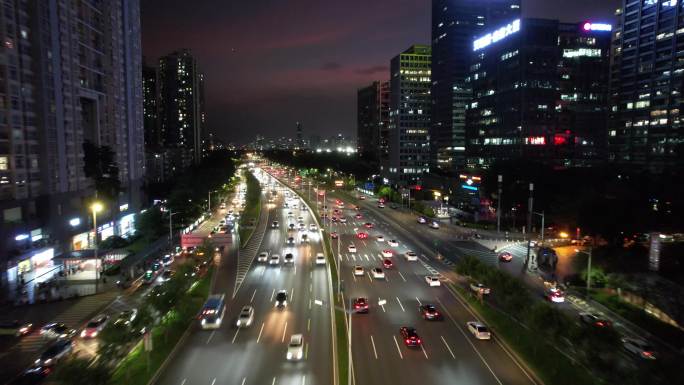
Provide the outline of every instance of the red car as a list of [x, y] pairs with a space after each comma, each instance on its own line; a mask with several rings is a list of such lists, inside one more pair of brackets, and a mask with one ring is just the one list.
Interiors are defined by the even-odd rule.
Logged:
[[330, 235], [332, 239], [338, 239], [338, 233], [334, 232], [331, 232]]
[[511, 253], [507, 252], [503, 252], [499, 254], [499, 260], [503, 262], [508, 262], [512, 261], [513, 257], [513, 256]]
[[421, 345], [422, 341], [418, 335], [416, 330], [414, 328], [405, 326], [400, 328], [400, 335], [404, 342], [407, 347], [413, 347]]
[[368, 238], [368, 234], [364, 232], [361, 232], [357, 233], [358, 240], [359, 239], [366, 239]]
[[372, 223], [368, 222], [364, 224], [365, 227], [370, 229], [371, 228], [375, 227], [374, 226]]
[[389, 259], [384, 259], [383, 262], [383, 266], [387, 269], [388, 269], [393, 267], [393, 262]]
[[369, 309], [369, 307], [367, 299], [362, 297], [358, 297], [360, 298], [356, 298], [353, 302], [353, 306], [354, 312], [359, 313], [368, 313]]
[[361, 219], [363, 216], [359, 213], [358, 212], [355, 216], [356, 219]]

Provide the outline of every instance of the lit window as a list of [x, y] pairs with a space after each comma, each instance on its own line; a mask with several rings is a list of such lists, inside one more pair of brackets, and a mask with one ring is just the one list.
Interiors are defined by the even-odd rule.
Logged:
[[4, 156], [0, 157], [0, 170], [8, 170], [8, 157]]

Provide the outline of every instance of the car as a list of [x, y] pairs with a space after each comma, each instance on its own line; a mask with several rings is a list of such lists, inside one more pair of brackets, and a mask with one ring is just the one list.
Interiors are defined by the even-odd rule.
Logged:
[[491, 339], [491, 334], [488, 328], [482, 323], [475, 321], [470, 321], [466, 323], [468, 331], [472, 333], [476, 339], [487, 340]]
[[162, 283], [167, 282], [175, 275], [175, 271], [173, 270], [166, 270], [159, 276], [158, 281]]
[[382, 235], [378, 235], [376, 239], [379, 242], [384, 242], [385, 240], [384, 236]]
[[288, 237], [287, 241], [287, 245], [294, 245], [295, 243], [294, 237]]
[[422, 317], [426, 320], [440, 320], [444, 317], [442, 315], [433, 304], [426, 304], [424, 305], [419, 306], [419, 311]]
[[303, 223], [303, 216], [298, 216], [298, 217], [297, 219], [300, 224]]
[[315, 232], [316, 230], [317, 232], [317, 228], [316, 224], [312, 223], [310, 224], [309, 225], [309, 231]]
[[427, 223], [427, 219], [425, 217], [421, 216], [420, 215], [417, 219], [417, 222], [420, 224], [425, 224]]
[[369, 305], [367, 299], [363, 297], [359, 297], [354, 299], [352, 307], [354, 312], [357, 313], [368, 313], [369, 311]]
[[391, 247], [398, 247], [399, 245], [398, 241], [393, 239], [389, 239], [391, 240], [388, 240], [388, 245]]
[[130, 327], [137, 317], [139, 311], [135, 308], [130, 309], [122, 311], [114, 322], [114, 325], [121, 326]]
[[299, 222], [299, 230], [304, 231], [302, 230], [306, 230], [306, 226], [303, 222]]
[[174, 259], [174, 258], [171, 254], [167, 254], [162, 257], [162, 264], [165, 266], [169, 266], [173, 263]]
[[382, 257], [386, 258], [390, 258], [393, 257], [393, 251], [389, 249], [384, 249], [386, 250], [382, 250], [381, 253]]
[[63, 338], [71, 338], [76, 334], [76, 330], [70, 328], [63, 323], [49, 323], [41, 328], [40, 335], [46, 338], [52, 339]]
[[486, 295], [491, 293], [491, 289], [487, 287], [483, 284], [475, 282], [470, 283], [470, 289], [474, 292], [476, 293], [481, 292]]
[[287, 214], [287, 217], [290, 218], [294, 218], [294, 216], [293, 212], [289, 211]]
[[369, 222], [365, 222], [367, 223], [364, 223], [364, 227], [369, 228], [369, 229], [374, 228], [374, 224]]
[[395, 204], [391, 204], [390, 207], [392, 209], [397, 209], [398, 207], [399, 206]]
[[380, 268], [378, 267], [374, 267], [376, 268], [371, 269], [371, 273], [373, 278], [378, 279], [385, 279], [385, 275], [384, 271]]
[[389, 269], [393, 267], [393, 262], [389, 259], [384, 259], [383, 262], [383, 267], [387, 269]]
[[334, 239], [338, 239], [339, 236], [337, 232], [331, 232], [330, 235], [331, 238]]
[[324, 254], [319, 252], [319, 253], [316, 254], [315, 263], [317, 265], [325, 265], [326, 263], [326, 262]]
[[438, 222], [434, 221], [432, 221], [429, 225], [430, 228], [435, 229], [439, 229], [440, 227]]
[[275, 297], [275, 307], [279, 308], [283, 308], [287, 306], [287, 291], [285, 290], [281, 290], [279, 291], [278, 291]]
[[404, 255], [406, 260], [409, 261], [417, 261], [418, 259], [418, 257], [416, 253], [412, 251], [407, 251]]
[[269, 257], [269, 265], [278, 265], [280, 262], [280, 257], [278, 254], [274, 254]]
[[86, 326], [80, 335], [83, 338], [95, 338], [99, 334], [109, 321], [109, 316], [105, 314], [99, 314], [88, 322]]
[[275, 229], [279, 228], [279, 222], [277, 221], [273, 221], [271, 226], [274, 230]]
[[356, 276], [362, 276], [364, 275], [364, 271], [363, 267], [359, 265], [355, 265], [353, 269], [353, 274]]
[[308, 243], [309, 241], [309, 239], [307, 234], [302, 234], [300, 238], [300, 242], [303, 243]]
[[339, 222], [342, 223], [347, 223], [347, 218], [342, 216], [339, 218]]
[[40, 356], [34, 363], [36, 366], [45, 367], [50, 367], [54, 366], [57, 362], [65, 357], [70, 354], [73, 350], [73, 343], [71, 339], [58, 339], [49, 346]]
[[364, 232], [361, 232], [357, 233], [357, 238], [360, 239], [366, 239], [368, 238], [368, 234]]
[[640, 339], [627, 337], [623, 337], [621, 341], [625, 350], [639, 358], [646, 360], [656, 360], [656, 355], [655, 350], [645, 341]]
[[360, 196], [359, 197], [360, 200], [365, 200], [366, 198], [366, 197], [362, 195]]
[[563, 293], [560, 289], [554, 288], [548, 288], [550, 289], [546, 290], [544, 295], [546, 299], [550, 301], [551, 302], [557, 303], [561, 303], [565, 302], [565, 297]]
[[288, 227], [290, 230], [294, 230], [295, 228], [295, 224], [293, 223], [289, 223]]
[[356, 253], [357, 250], [355, 245], [351, 244], [348, 247], [348, 252], [351, 253]]
[[283, 262], [285, 264], [294, 264], [294, 255], [291, 253], [287, 253], [284, 255]]
[[417, 333], [416, 329], [412, 327], [402, 326], [399, 331], [401, 337], [405, 345], [409, 347], [414, 347], [422, 345], [422, 341]]
[[248, 327], [252, 324], [254, 317], [254, 307], [247, 305], [243, 306], [237, 318], [236, 325], [238, 328], [243, 327]]
[[30, 334], [34, 326], [30, 323], [22, 323], [17, 320], [10, 321], [0, 322], [0, 335], [8, 335], [17, 337], [21, 337]]
[[363, 217], [364, 216], [360, 213], [357, 213], [355, 216], [356, 219], [362, 219]]
[[441, 286], [441, 282], [438, 276], [430, 276], [430, 275], [425, 277], [425, 280], [428, 285], [432, 287]]
[[334, 215], [340, 215], [341, 213], [342, 212], [338, 209], [334, 209], [333, 212]]
[[378, 203], [377, 207], [383, 209], [381, 208], [385, 208], [385, 205], [382, 203]]
[[332, 216], [331, 219], [331, 221], [335, 223], [338, 222], [338, 217], [334, 216]]
[[612, 322], [604, 318], [602, 318], [597, 315], [590, 313], [586, 313], [584, 312], [579, 314], [579, 320], [583, 323], [587, 325], [592, 326], [599, 328], [609, 328], [612, 326]]
[[509, 252], [501, 252], [498, 256], [499, 261], [504, 262], [508, 262], [512, 261], [513, 257], [513, 255]]
[[261, 252], [260, 252], [257, 258], [257, 262], [267, 263], [269, 256], [269, 252], [265, 251]]
[[291, 336], [290, 341], [288, 345], [286, 356], [287, 360], [301, 360], [303, 357], [304, 348], [303, 335], [301, 334], [295, 334]]

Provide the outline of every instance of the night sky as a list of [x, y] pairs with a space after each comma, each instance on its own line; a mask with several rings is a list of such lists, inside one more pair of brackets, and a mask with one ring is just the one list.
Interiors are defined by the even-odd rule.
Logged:
[[[180, 48], [191, 48], [206, 76], [206, 98], [209, 130], [225, 140], [244, 143], [261, 134], [267, 137], [294, 136], [296, 120], [302, 122], [305, 136], [315, 133], [325, 136], [339, 133], [355, 136], [356, 124], [356, 89], [378, 79], [389, 79], [389, 62], [392, 57], [414, 43], [430, 44], [430, 0], [194, 0], [141, 0], [143, 53], [149, 63], [154, 65], [159, 57]], [[583, 21], [588, 19], [612, 22], [614, 10], [620, 6], [621, 0], [523, 0], [523, 16], [528, 17], [558, 18], [564, 21]]]

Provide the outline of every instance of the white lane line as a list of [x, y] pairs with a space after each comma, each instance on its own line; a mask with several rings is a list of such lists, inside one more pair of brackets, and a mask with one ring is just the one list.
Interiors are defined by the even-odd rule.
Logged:
[[276, 381], [276, 377], [273, 377], [272, 384], [273, 385], [275, 385]]
[[312, 292], [312, 284], [310, 284], [310, 292]]
[[211, 383], [211, 385], [215, 385], [216, 381], [216, 378], [214, 378]]
[[422, 352], [423, 352], [426, 359], [429, 359], [425, 349], [424, 348], [423, 344], [420, 344]]
[[260, 339], [261, 336], [265, 325], [265, 323], [262, 323], [262, 325], [259, 332], [257, 340], [257, 343], [259, 343]]
[[398, 272], [404, 282], [406, 282], [406, 279], [405, 278], [401, 272]]
[[295, 264], [294, 269], [294, 275], [296, 275], [297, 268]]
[[355, 254], [352, 254], [352, 258], [355, 262], [356, 261], [356, 257]]
[[242, 379], [241, 385], [244, 385], [246, 381], [246, 377], [243, 377], [243, 381]]
[[441, 336], [441, 338], [446, 347], [451, 355], [453, 359], [457, 359], [456, 358], [452, 350], [448, 344], [443, 336]]
[[307, 325], [307, 331], [310, 331], [311, 322], [311, 318], [308, 318]]
[[393, 335], [393, 337], [395, 344], [396, 347], [401, 359], [403, 359], [403, 355], [402, 354], [395, 335], [394, 337]]
[[304, 374], [302, 377], [301, 385], [305, 385], [306, 381], [306, 377]]
[[187, 379], [186, 377], [184, 380], [183, 378], [183, 382], [182, 380], [181, 385], [184, 385], [186, 383]]
[[420, 300], [419, 301], [418, 297], [416, 297], [417, 303], [418, 301], [419, 306], [422, 306], [422, 304]]
[[233, 343], [234, 345], [237, 336], [240, 330], [240, 328], [238, 328], [235, 333], [233, 338], [232, 339], [231, 343]]
[[212, 331], [208, 338], [206, 342], [206, 344], [210, 344], [209, 343], [213, 337], [215, 333], [215, 331]]
[[312, 301], [310, 298], [309, 305], [309, 309], [311, 309], [312, 305]]
[[355, 274], [352, 275], [354, 282], [356, 282], [356, 278]]
[[293, 298], [294, 288], [291, 289], [290, 298], [290, 302], [293, 302]]
[[275, 293], [275, 289], [273, 289], [272, 294], [270, 300], [270, 302], [273, 302], [273, 298]]
[[285, 321], [284, 328], [283, 327], [283, 332], [281, 340], [281, 342], [284, 342], [287, 326], [287, 321]]
[[481, 360], [493, 376], [499, 385], [504, 385], [497, 376], [479, 351], [470, 339], [470, 338], [455, 320], [451, 314], [447, 309], [439, 298], [436, 298], [448, 316], [464, 337], [477, 354]]
[[375, 358], [376, 359], [378, 359], [378, 357], [375, 344], [374, 341], [372, 334], [370, 337], [373, 350]]
[[313, 271], [311, 271], [310, 274], [310, 278], [313, 279]]
[[252, 303], [255, 297], [255, 295], [257, 291], [257, 289], [255, 289], [252, 296], [251, 295], [250, 303]]
[[367, 276], [368, 276], [370, 282], [371, 282], [372, 284], [373, 280], [371, 276], [370, 272], [367, 272]]
[[405, 310], [401, 302], [398, 297], [394, 297], [398, 300], [397, 301], [399, 304], [403, 312], [404, 311], [405, 313]]

